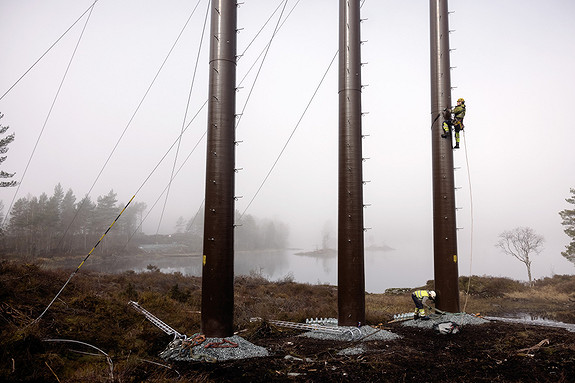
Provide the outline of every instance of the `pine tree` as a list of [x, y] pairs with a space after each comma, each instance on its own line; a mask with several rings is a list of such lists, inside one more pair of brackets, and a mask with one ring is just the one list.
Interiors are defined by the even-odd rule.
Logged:
[[61, 206], [64, 195], [63, 188], [59, 182], [54, 189], [54, 193], [47, 201], [45, 207], [45, 214], [43, 223], [45, 226], [45, 230], [47, 250], [48, 253], [52, 252], [58, 244], [61, 234], [61, 212], [62, 206]]
[[[93, 228], [99, 233], [103, 234], [112, 224], [117, 217], [121, 209], [116, 205], [118, 201], [117, 198], [117, 194], [111, 190], [106, 196], [99, 196], [97, 199], [97, 205], [94, 212]], [[102, 240], [101, 244], [99, 245], [100, 249], [107, 256], [111, 248], [111, 243], [118, 238], [118, 233], [116, 229], [108, 232], [106, 238]]]
[[[135, 234], [142, 233], [141, 225], [143, 213], [147, 209], [147, 204], [143, 202], [137, 202], [133, 201], [123, 213], [121, 217], [115, 225], [115, 229], [121, 236], [121, 243], [118, 244], [126, 248], [126, 246], [130, 240]], [[119, 204], [119, 206], [125, 206], [125, 204]]]
[[76, 203], [75, 205], [76, 198], [72, 190], [73, 189], [68, 189], [62, 200], [61, 205], [61, 228], [60, 232], [63, 237], [61, 248], [66, 252], [72, 251], [74, 241], [73, 240], [75, 234], [80, 235], [80, 233], [74, 231], [72, 224], [75, 218], [76, 212]]
[[74, 236], [78, 233], [79, 243], [74, 247], [78, 247], [81, 249], [88, 249], [89, 243], [95, 241], [98, 237], [98, 231], [94, 229], [93, 224], [96, 205], [87, 194], [83, 199], [78, 202], [76, 206], [76, 219], [71, 229]]
[[108, 194], [104, 196], [99, 196], [97, 199], [97, 205], [95, 210], [94, 223], [94, 228], [99, 232], [103, 233], [112, 223], [117, 216], [120, 210], [118, 206], [116, 205], [118, 201], [117, 198], [117, 194], [111, 190]]
[[[0, 140], [0, 155], [5, 154], [8, 150], [8, 145], [14, 141], [15, 135], [14, 133], [6, 136]], [[13, 181], [0, 181], [0, 187], [12, 187], [17, 185], [17, 181], [11, 180]], [[12, 178], [16, 173], [8, 173], [0, 169], [0, 179]], [[0, 123], [0, 135], [4, 135], [9, 128], [9, 126], [2, 126]], [[5, 156], [0, 156], [0, 165], [6, 160], [7, 156], [3, 155]], [[4, 115], [0, 113], [0, 120]]]
[[571, 242], [566, 247], [566, 251], [561, 253], [566, 259], [575, 264], [575, 189], [571, 188], [570, 191], [573, 197], [565, 199], [567, 202], [574, 206], [574, 208], [569, 210], [569, 209], [562, 210], [559, 214], [563, 220], [562, 225], [565, 227], [564, 232], [571, 238]]
[[30, 203], [28, 198], [22, 197], [15, 202], [10, 212], [10, 218], [7, 231], [12, 241], [15, 252], [24, 255], [30, 255], [31, 241], [30, 242], [31, 235], [30, 224], [29, 207]]

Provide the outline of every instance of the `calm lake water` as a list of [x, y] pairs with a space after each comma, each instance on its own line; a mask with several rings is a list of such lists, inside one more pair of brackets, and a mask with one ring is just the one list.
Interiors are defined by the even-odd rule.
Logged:
[[[289, 278], [296, 282], [304, 283], [337, 285], [337, 257], [335, 253], [320, 255], [298, 255], [303, 249], [254, 252], [236, 252], [234, 259], [234, 270], [236, 275], [248, 275], [255, 273], [273, 281]], [[433, 278], [432, 263], [431, 259], [422, 260], [408, 253], [397, 251], [365, 250], [365, 273], [366, 291], [372, 293], [380, 293], [391, 287], [415, 287], [423, 285], [428, 280]], [[107, 272], [120, 272], [131, 270], [138, 272], [145, 272], [150, 264], [159, 268], [162, 273], [170, 273], [179, 272], [185, 275], [196, 276], [201, 276], [201, 256], [153, 256], [141, 255], [126, 260], [101, 263], [87, 264], [90, 269]]]

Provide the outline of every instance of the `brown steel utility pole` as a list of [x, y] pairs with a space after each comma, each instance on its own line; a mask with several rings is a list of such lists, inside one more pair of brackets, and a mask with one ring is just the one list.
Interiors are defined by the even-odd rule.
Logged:
[[365, 322], [365, 295], [363, 203], [361, 108], [360, 13], [360, 0], [340, 0], [339, 49], [339, 169], [338, 250], [338, 325], [355, 326]]
[[202, 332], [208, 337], [227, 337], [233, 335], [234, 282], [234, 177], [235, 155], [235, 94], [236, 72], [236, 29], [237, 21], [236, 0], [211, 0], [211, 36], [209, 86], [207, 155], [206, 168], [205, 207], [203, 249], [201, 323]]
[[448, 5], [447, 0], [430, 0], [430, 38], [431, 86], [432, 152], [433, 209], [434, 269], [435, 289], [437, 293], [437, 308], [449, 312], [459, 312], [458, 264], [454, 175], [453, 156], [451, 137], [442, 138], [442, 122], [450, 118], [451, 98], [450, 59], [448, 15]]

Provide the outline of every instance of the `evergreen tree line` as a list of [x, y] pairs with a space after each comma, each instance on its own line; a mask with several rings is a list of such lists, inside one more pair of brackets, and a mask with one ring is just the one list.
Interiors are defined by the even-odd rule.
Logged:
[[[97, 197], [95, 202], [88, 196], [78, 200], [70, 188], [66, 193], [59, 183], [50, 196], [43, 192], [39, 197], [28, 195], [17, 200], [11, 209], [8, 223], [0, 229], [0, 248], [2, 253], [25, 257], [49, 257], [70, 255], [89, 252], [118, 216], [126, 203], [118, 203], [117, 196], [112, 189], [108, 194]], [[201, 252], [203, 245], [203, 210], [187, 222], [181, 217], [176, 223], [176, 232], [172, 235], [146, 235], [141, 232], [140, 226], [147, 207], [146, 203], [133, 201], [98, 246], [97, 251], [105, 255], [131, 253], [137, 250], [138, 246], [145, 244], [168, 244], [179, 245], [180, 252]], [[236, 211], [236, 222], [240, 222], [235, 232], [235, 249], [242, 250], [281, 249], [287, 247], [288, 229], [284, 223], [268, 220], [259, 220], [249, 214], [242, 217]], [[2, 219], [2, 204], [0, 200], [0, 223]]]
[[[13, 205], [7, 225], [2, 228], [2, 252], [27, 257], [47, 257], [72, 254], [89, 251], [95, 244], [116, 218], [124, 206], [117, 203], [116, 193], [111, 190], [108, 194], [98, 197], [95, 203], [88, 195], [78, 201], [71, 188], [65, 194], [62, 187], [59, 183], [50, 197], [44, 192], [39, 197], [29, 196], [20, 198]], [[129, 240], [137, 229], [141, 219], [141, 215], [147, 204], [140, 202], [132, 202], [130, 206], [107, 234], [106, 239], [99, 244], [99, 250], [105, 254], [125, 250]]]

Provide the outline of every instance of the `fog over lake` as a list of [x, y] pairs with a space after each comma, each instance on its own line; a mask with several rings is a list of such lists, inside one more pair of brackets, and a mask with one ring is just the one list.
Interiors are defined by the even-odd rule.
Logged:
[[[261, 276], [271, 281], [286, 280], [303, 283], [337, 285], [337, 255], [333, 250], [320, 255], [307, 255], [300, 249], [278, 250], [251, 252], [247, 251], [235, 252], [235, 275], [256, 275]], [[414, 265], [413, 257], [409, 257], [406, 253], [394, 250], [369, 250], [365, 250], [365, 269], [366, 291], [370, 293], [381, 293], [391, 287], [415, 287], [423, 285], [428, 280], [433, 278], [431, 260], [426, 264]], [[202, 268], [202, 259], [200, 255], [142, 255], [127, 258], [87, 261], [85, 268], [95, 271], [110, 272], [120, 272], [131, 270], [138, 272], [149, 272], [149, 264], [165, 273], [172, 273], [176, 272], [192, 276], [201, 276]]]

